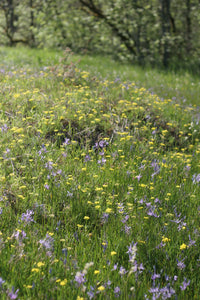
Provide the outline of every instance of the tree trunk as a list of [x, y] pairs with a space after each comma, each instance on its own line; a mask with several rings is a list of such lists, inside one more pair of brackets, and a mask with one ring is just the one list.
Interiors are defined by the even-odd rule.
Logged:
[[170, 54], [169, 35], [170, 37], [170, 0], [160, 0], [161, 6], [161, 19], [162, 31], [163, 49], [163, 64], [166, 69], [169, 66]]

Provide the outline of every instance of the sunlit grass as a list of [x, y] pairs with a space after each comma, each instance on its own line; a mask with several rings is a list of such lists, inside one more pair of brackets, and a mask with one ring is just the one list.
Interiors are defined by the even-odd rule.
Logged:
[[4, 48], [1, 52], [5, 55], [1, 65], [0, 76], [1, 93], [0, 98], [0, 182], [1, 186], [0, 199], [0, 252], [0, 299], [112, 299], [116, 298], [125, 299], [175, 299], [198, 299], [200, 290], [199, 279], [199, 184], [200, 180], [199, 161], [200, 156], [198, 111], [196, 107], [188, 106], [168, 97], [162, 98], [140, 86], [127, 74], [121, 79], [117, 76], [121, 65], [114, 74], [109, 66], [107, 79], [97, 68], [98, 58], [94, 67], [89, 68], [82, 65], [70, 63], [78, 58], [72, 57], [67, 51], [62, 62], [58, 62], [62, 54], [48, 51], [12, 50]]

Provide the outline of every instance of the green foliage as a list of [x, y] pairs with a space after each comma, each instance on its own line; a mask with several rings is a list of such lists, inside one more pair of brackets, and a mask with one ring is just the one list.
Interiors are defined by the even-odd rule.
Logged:
[[142, 65], [173, 67], [192, 68], [193, 72], [199, 73], [199, 51], [200, 47], [199, 36], [200, 29], [199, 10], [199, 1], [195, 0], [191, 1], [171, 1], [167, 0], [157, 1], [133, 1], [123, 0], [113, 1], [97, 0], [99, 1], [79, 0], [60, 1], [52, 0], [44, 1], [34, 0], [30, 1], [26, 0], [12, 0], [12, 6], [8, 0], [1, 1], [0, 20], [0, 35], [2, 44], [14, 45], [24, 43], [32, 47], [64, 49], [66, 47], [70, 47], [73, 51], [81, 53], [94, 53], [109, 54], [118, 59], [130, 61]]

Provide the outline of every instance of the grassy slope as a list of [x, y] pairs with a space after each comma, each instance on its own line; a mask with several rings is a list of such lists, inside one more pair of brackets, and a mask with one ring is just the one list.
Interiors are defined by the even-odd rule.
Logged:
[[[157, 94], [161, 97], [166, 99], [167, 98], [174, 99], [180, 103], [190, 104], [199, 106], [200, 84], [200, 77], [191, 75], [188, 71], [171, 72], [155, 69], [141, 68], [137, 66], [132, 66], [129, 64], [122, 64], [106, 57], [96, 56], [79, 56], [77, 55], [73, 58], [75, 62], [80, 60], [79, 66], [84, 69], [86, 69], [105, 78], [112, 80], [118, 77], [124, 81], [134, 81], [138, 87], [144, 87]], [[21, 48], [15, 50], [15, 56], [13, 57], [12, 50], [8, 48], [1, 48], [0, 55], [6, 63], [20, 65], [30, 65], [38, 66], [51, 65], [58, 63], [59, 59], [62, 55], [62, 52], [58, 51], [40, 50], [33, 50]]]
[[[61, 55], [54, 52], [17, 49], [3, 49], [0, 54], [3, 55], [0, 77], [0, 126], [1, 168], [0, 172], [1, 194], [1, 241], [0, 276], [4, 281], [0, 294], [2, 299], [7, 299], [12, 287], [19, 290], [18, 294], [20, 299], [76, 299], [89, 298], [88, 292], [101, 299], [111, 299], [119, 294], [121, 299], [135, 298], [144, 299], [145, 293], [150, 300], [153, 294], [151, 288], [156, 286], [161, 300], [167, 292], [173, 297], [173, 289], [179, 299], [197, 299], [200, 291], [199, 278], [199, 252], [200, 240], [198, 203], [199, 191], [199, 161], [200, 155], [198, 122], [193, 117], [195, 111], [193, 107], [182, 107], [173, 100], [163, 101], [143, 88], [138, 88], [132, 83], [127, 84], [120, 81], [112, 81], [125, 67], [118, 65], [115, 75], [113, 71], [114, 63], [108, 66], [108, 61], [96, 57], [94, 67], [84, 67], [84, 63], [89, 65], [90, 58], [83, 58], [81, 68], [87, 71], [82, 71], [77, 68], [64, 68], [62, 64], [56, 68], [40, 69], [45, 65], [53, 65]], [[108, 80], [96, 78], [88, 72], [88, 68], [102, 72], [102, 76], [107, 75]], [[126, 67], [125, 80], [131, 80], [128, 76], [130, 69]], [[186, 289], [186, 281], [189, 285]]]

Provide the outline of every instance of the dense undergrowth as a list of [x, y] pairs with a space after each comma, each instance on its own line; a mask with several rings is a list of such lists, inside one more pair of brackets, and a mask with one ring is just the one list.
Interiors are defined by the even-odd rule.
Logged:
[[0, 206], [0, 294], [2, 299], [110, 299], [118, 298], [123, 299], [198, 299], [200, 291], [199, 264], [200, 229], [199, 224], [199, 184], [200, 180], [199, 161], [200, 156], [198, 111], [196, 107], [182, 105], [171, 99], [162, 99], [144, 88], [137, 87], [133, 81], [127, 81], [102, 79], [70, 62], [70, 52], [66, 51], [63, 59], [59, 64], [38, 68], [30, 67], [10, 68], [2, 65], [0, 75], [0, 136], [1, 140], [0, 169], [1, 199]]

